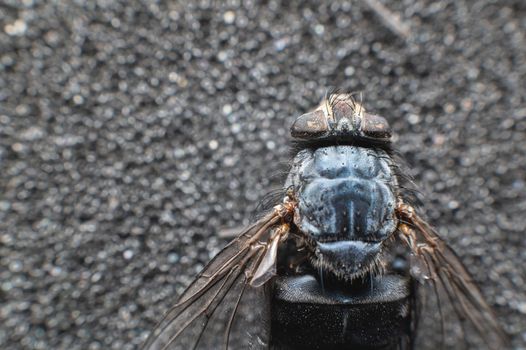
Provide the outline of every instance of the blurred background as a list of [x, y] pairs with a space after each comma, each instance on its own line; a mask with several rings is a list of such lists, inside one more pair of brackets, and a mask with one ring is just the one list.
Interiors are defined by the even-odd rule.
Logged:
[[525, 1], [470, 1], [258, 1], [73, 1], [1, 0], [0, 13], [0, 349], [136, 349], [151, 329], [199, 270], [226, 242], [229, 231], [247, 224], [265, 193], [280, 187], [289, 157], [288, 129], [295, 117], [314, 107], [330, 87], [362, 92], [366, 108], [387, 118], [396, 132], [395, 140], [425, 198], [425, 210], [430, 220], [458, 251], [513, 339], [514, 349], [526, 349], [526, 206]]

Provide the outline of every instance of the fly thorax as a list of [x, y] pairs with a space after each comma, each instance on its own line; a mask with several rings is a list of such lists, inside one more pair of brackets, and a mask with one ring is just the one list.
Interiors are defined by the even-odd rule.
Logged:
[[352, 146], [332, 146], [315, 149], [306, 149], [299, 152], [295, 158], [288, 180], [288, 185], [293, 187], [298, 201], [294, 221], [300, 230], [315, 246], [315, 254], [326, 263], [339, 265], [338, 269], [342, 269], [351, 273], [367, 268], [380, 252], [382, 244], [395, 230], [397, 223], [395, 213], [396, 199], [395, 195], [396, 179], [391, 166], [391, 159], [385, 151]]

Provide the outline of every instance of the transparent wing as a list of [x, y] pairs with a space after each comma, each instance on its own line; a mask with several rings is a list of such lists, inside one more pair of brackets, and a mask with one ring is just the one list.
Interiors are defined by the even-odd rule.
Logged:
[[[155, 350], [182, 349], [227, 349], [235, 344], [236, 348], [262, 349], [268, 347], [269, 326], [266, 321], [268, 313], [267, 293], [263, 285], [275, 274], [275, 249], [286, 232], [282, 229], [273, 230], [280, 222], [280, 216], [274, 211], [246, 229], [217, 255], [203, 270], [182, 295], [178, 303], [171, 308], [152, 332], [144, 344], [142, 349]], [[247, 334], [243, 328], [251, 321], [260, 323], [257, 334]]]
[[[504, 349], [510, 345], [507, 336], [497, 321], [495, 314], [487, 303], [471, 276], [456, 254], [437, 233], [433, 228], [414, 212], [412, 209], [405, 212], [401, 219], [401, 237], [411, 248], [410, 271], [411, 275], [427, 288], [427, 293], [422, 303], [424, 307], [432, 300], [437, 308], [440, 324], [441, 341], [443, 345], [446, 338], [454, 339], [456, 333], [456, 338], [448, 347], [452, 345], [456, 348], [471, 347], [465, 327], [472, 327], [483, 341], [477, 345], [491, 349]], [[423, 324], [419, 325], [419, 329], [425, 328], [429, 326], [423, 316]], [[453, 316], [456, 318], [456, 322], [452, 322]]]

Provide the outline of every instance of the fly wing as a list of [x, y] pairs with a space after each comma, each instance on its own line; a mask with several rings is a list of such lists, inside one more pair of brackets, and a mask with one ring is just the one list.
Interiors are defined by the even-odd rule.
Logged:
[[[283, 230], [273, 230], [280, 222], [280, 215], [275, 211], [246, 229], [217, 255], [203, 270], [182, 295], [178, 303], [171, 308], [152, 332], [143, 346], [143, 350], [194, 349], [227, 349], [235, 344], [235, 348], [263, 349], [268, 347], [269, 325], [267, 321], [269, 304], [265, 287], [253, 287], [253, 285], [261, 286], [272, 277], [273, 266], [275, 259], [273, 246], [287, 233]], [[260, 323], [257, 333], [248, 336], [242, 326], [251, 321]], [[257, 275], [257, 285], [252, 279]]]
[[[401, 237], [409, 246], [411, 251], [410, 274], [428, 289], [423, 306], [430, 305], [430, 300], [434, 300], [434, 304], [438, 309], [441, 332], [443, 337], [442, 342], [453, 333], [461, 334], [456, 341], [468, 342], [465, 327], [473, 327], [483, 341], [482, 345], [490, 349], [503, 349], [509, 346], [507, 336], [500, 326], [494, 313], [491, 308], [486, 302], [480, 290], [474, 282], [471, 276], [456, 254], [429, 224], [411, 210], [402, 218], [400, 227]], [[457, 325], [460, 320], [460, 327], [451, 328], [451, 315], [456, 315]]]

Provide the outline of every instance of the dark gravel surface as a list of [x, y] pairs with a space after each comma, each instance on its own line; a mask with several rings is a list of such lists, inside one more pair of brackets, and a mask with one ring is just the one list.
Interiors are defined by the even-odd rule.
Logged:
[[226, 241], [218, 237], [219, 229], [239, 227], [248, 222], [263, 194], [281, 185], [279, 173], [288, 159], [288, 128], [294, 117], [315, 106], [329, 86], [362, 92], [367, 108], [388, 118], [396, 132], [396, 140], [424, 194], [428, 216], [463, 257], [512, 338], [515, 349], [526, 349], [526, 178], [526, 106], [525, 102], [526, 42], [526, 4], [522, 1], [384, 1], [412, 30], [408, 41], [397, 36], [362, 2], [302, 3], [279, 1], [186, 4], [167, 1], [70, 1], [4, 0], [0, 2], [0, 290], [0, 349], [132, 349], [138, 346], [161, 315], [203, 265]]

